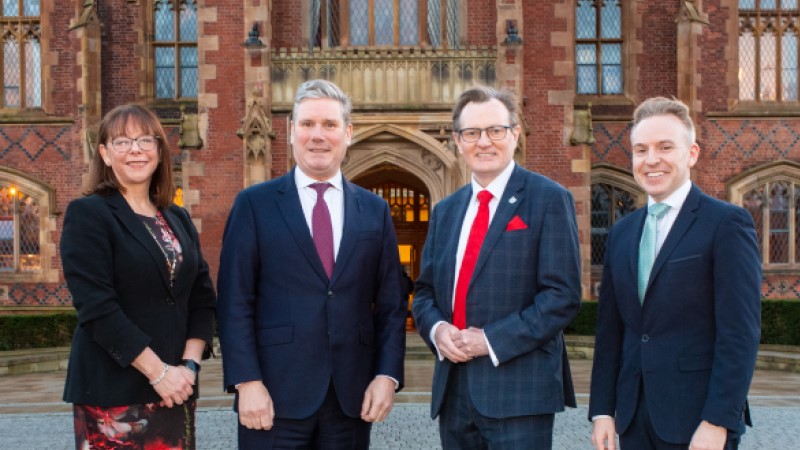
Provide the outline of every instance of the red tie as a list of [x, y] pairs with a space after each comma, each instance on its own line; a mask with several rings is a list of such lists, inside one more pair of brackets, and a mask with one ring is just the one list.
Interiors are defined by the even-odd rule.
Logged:
[[469, 284], [471, 278], [479, 255], [481, 246], [488, 229], [489, 221], [489, 203], [493, 196], [488, 190], [482, 190], [477, 195], [479, 206], [477, 214], [472, 224], [458, 277], [455, 294], [453, 317], [453, 324], [460, 329], [466, 328], [466, 301]]

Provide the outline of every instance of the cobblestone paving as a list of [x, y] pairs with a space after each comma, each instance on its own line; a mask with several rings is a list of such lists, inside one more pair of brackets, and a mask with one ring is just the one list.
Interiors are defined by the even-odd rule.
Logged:
[[[72, 417], [70, 413], [38, 413], [34, 414], [0, 414], [0, 450], [74, 450], [74, 442], [72, 438]], [[436, 422], [428, 418], [429, 405], [417, 404], [397, 404], [386, 422], [373, 427], [371, 449], [390, 450], [439, 449]], [[748, 430], [740, 447], [744, 450], [787, 450], [800, 448], [800, 439], [797, 434], [800, 421], [800, 407], [755, 407], [752, 412], [756, 427]], [[197, 415], [198, 438], [197, 450], [228, 450], [236, 448], [236, 416], [227, 408], [201, 408]], [[582, 406], [557, 415], [554, 433], [554, 450], [591, 450], [589, 438], [591, 425], [586, 419], [586, 406]]]

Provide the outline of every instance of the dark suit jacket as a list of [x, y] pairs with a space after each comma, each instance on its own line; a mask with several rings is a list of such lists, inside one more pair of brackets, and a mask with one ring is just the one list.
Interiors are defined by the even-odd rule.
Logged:
[[198, 235], [185, 210], [176, 206], [161, 211], [181, 245], [184, 259], [171, 288], [164, 256], [156, 242], [119, 192], [104, 196], [96, 194], [74, 200], [67, 208], [60, 246], [64, 275], [77, 310], [78, 324], [74, 334], [64, 393], [64, 401], [101, 406], [114, 406], [161, 401], [160, 397], [148, 383], [148, 379], [130, 364], [148, 346], [165, 362], [172, 365], [180, 364], [187, 338], [200, 338], [210, 344], [212, 339], [215, 296], [207, 265], [202, 256]]
[[[553, 413], [576, 404], [564, 345], [562, 331], [576, 316], [580, 303], [580, 268], [577, 230], [573, 198], [567, 190], [548, 179], [516, 166], [490, 225], [471, 279], [467, 299], [467, 326], [482, 327], [500, 363], [496, 368], [488, 356], [466, 362], [472, 403], [482, 415], [494, 418]], [[467, 185], [439, 203], [433, 211], [423, 255], [421, 273], [416, 283], [413, 311], [419, 333], [435, 353], [435, 348], [429, 338], [431, 329], [439, 320], [451, 323], [456, 254], [461, 227], [471, 194], [471, 186]], [[454, 364], [446, 360], [436, 363], [432, 395], [432, 418], [438, 415], [447, 388], [448, 374]], [[506, 232], [507, 225], [517, 215], [528, 228]]]
[[701, 420], [739, 432], [756, 357], [760, 332], [761, 265], [752, 219], [742, 208], [709, 197], [693, 186], [655, 261], [642, 307], [637, 294], [638, 249], [647, 209], [642, 208], [619, 221], [612, 229], [608, 239], [599, 303], [595, 354], [591, 386], [590, 416], [605, 414], [616, 417], [616, 431], [621, 434], [628, 429], [638, 401], [639, 387], [643, 384], [652, 423], [660, 438], [670, 443], [688, 443]]
[[292, 171], [283, 177], [245, 189], [236, 197], [224, 234], [219, 277], [219, 307], [220, 335], [224, 359], [224, 385], [231, 392], [237, 383], [261, 379], [271, 394], [277, 418], [299, 419], [308, 417], [320, 408], [332, 379], [343, 411], [349, 416], [358, 417], [366, 388], [376, 375], [381, 374], [403, 381], [406, 306], [401, 285], [398, 249], [388, 205], [383, 199], [344, 180], [344, 221], [342, 237], [332, 277], [328, 279], [317, 253], [303, 213]]

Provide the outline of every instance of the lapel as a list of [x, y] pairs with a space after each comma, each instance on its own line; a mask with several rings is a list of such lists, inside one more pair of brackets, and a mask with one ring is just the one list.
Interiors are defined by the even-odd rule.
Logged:
[[147, 251], [152, 257], [154, 262], [159, 269], [159, 272], [167, 290], [172, 293], [170, 285], [168, 272], [165, 258], [158, 244], [147, 230], [141, 220], [130, 207], [120, 192], [117, 191], [106, 197], [106, 201], [111, 208], [114, 215], [119, 221], [130, 233]]
[[321, 261], [314, 245], [312, 236], [304, 215], [294, 177], [294, 168], [288, 173], [281, 178], [277, 189], [278, 195], [276, 200], [281, 214], [292, 236], [301, 252], [309, 262], [315, 272], [327, 285], [329, 281]]
[[349, 259], [352, 255], [361, 229], [360, 224], [363, 222], [359, 219], [363, 213], [359, 195], [355, 187], [343, 177], [343, 188], [344, 216], [342, 236], [338, 252], [335, 261], [331, 282], [332, 285], [340, 276], [343, 270], [347, 265]]
[[480, 250], [479, 256], [474, 269], [470, 283], [475, 279], [490, 256], [494, 247], [504, 232], [507, 225], [516, 212], [519, 206], [525, 198], [524, 194], [525, 178], [523, 171], [519, 166], [515, 166], [514, 170], [508, 182], [492, 219], [488, 230]]
[[[701, 196], [699, 189], [693, 185], [686, 199], [655, 260], [648, 283], [648, 290], [651, 285], [666, 261], [697, 218], [700, 204]], [[645, 299], [645, 305], [648, 299]]]
[[445, 294], [442, 298], [441, 306], [452, 316], [453, 299], [456, 276], [455, 270], [456, 260], [461, 229], [469, 202], [472, 197], [472, 191], [470, 185], [467, 186], [454, 193], [451, 203], [443, 204], [447, 208], [437, 212], [437, 218], [441, 218], [441, 224], [436, 226], [446, 235], [445, 244], [441, 254], [444, 259], [442, 267], [446, 269], [445, 285], [442, 290]]

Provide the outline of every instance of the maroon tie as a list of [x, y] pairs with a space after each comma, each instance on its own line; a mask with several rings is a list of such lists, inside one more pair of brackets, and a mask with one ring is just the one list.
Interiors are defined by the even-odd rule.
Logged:
[[466, 299], [470, 280], [472, 276], [489, 223], [489, 203], [493, 196], [488, 190], [482, 190], [477, 195], [479, 206], [477, 214], [472, 224], [461, 265], [456, 286], [453, 316], [453, 324], [460, 329], [466, 328]]
[[324, 192], [332, 185], [320, 182], [309, 185], [317, 191], [317, 200], [313, 208], [312, 215], [312, 237], [319, 256], [328, 277], [331, 277], [334, 265], [334, 252], [332, 224], [329, 210], [324, 198]]

